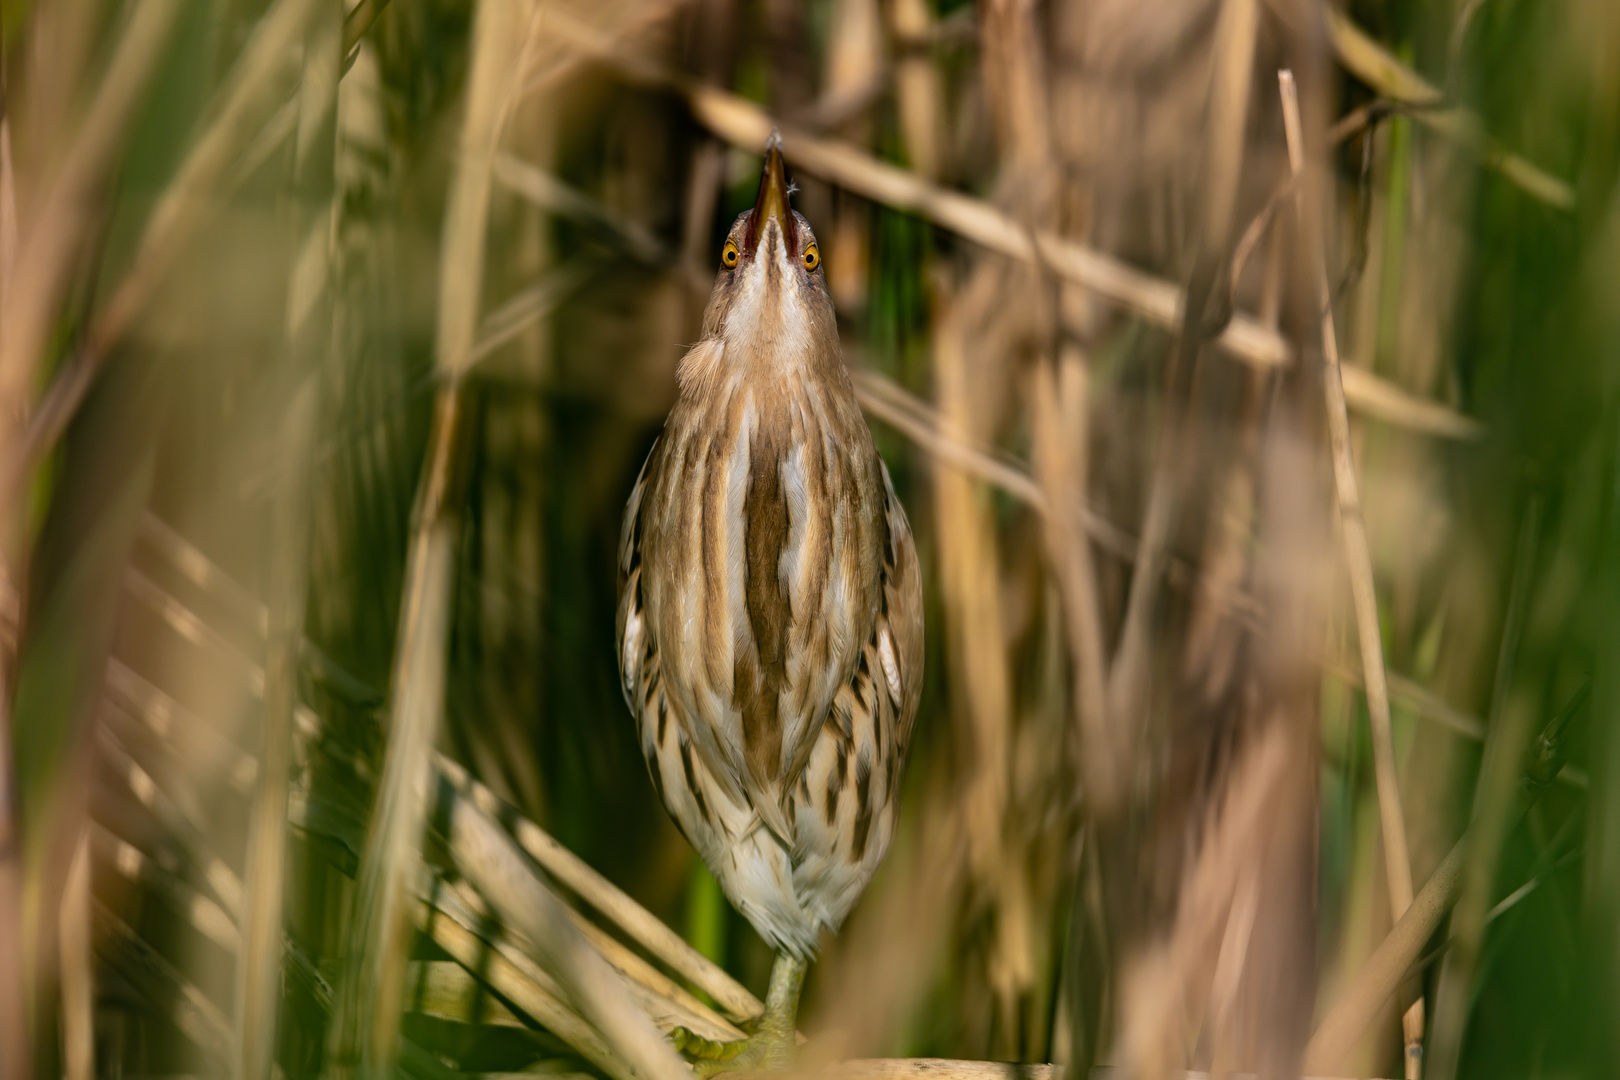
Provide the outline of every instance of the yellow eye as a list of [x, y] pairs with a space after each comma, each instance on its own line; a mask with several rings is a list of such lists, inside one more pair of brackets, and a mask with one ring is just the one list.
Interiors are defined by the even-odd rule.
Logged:
[[818, 247], [815, 243], [811, 243], [806, 249], [803, 255], [803, 265], [809, 271], [815, 271], [821, 262]]
[[722, 253], [721, 260], [724, 266], [728, 269], [734, 269], [738, 264], [740, 256], [739, 250], [735, 242], [727, 240]]

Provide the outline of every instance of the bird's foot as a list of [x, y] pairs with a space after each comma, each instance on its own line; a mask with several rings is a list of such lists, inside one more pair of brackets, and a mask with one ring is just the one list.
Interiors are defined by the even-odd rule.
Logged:
[[785, 1071], [792, 1063], [796, 1040], [791, 1030], [786, 1036], [765, 1027], [745, 1040], [715, 1041], [704, 1038], [683, 1027], [677, 1027], [670, 1033], [676, 1049], [686, 1056], [697, 1076], [707, 1079], [719, 1074], [732, 1072]]

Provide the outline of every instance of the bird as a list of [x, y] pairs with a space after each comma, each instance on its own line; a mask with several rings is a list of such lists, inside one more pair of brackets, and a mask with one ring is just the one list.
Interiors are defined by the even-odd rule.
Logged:
[[799, 991], [823, 933], [837, 930], [878, 867], [893, 834], [902, 775], [923, 681], [924, 635], [920, 572], [911, 527], [861, 411], [842, 351], [818, 242], [806, 219], [793, 209], [780, 137], [771, 132], [756, 203], [730, 227], [698, 340], [678, 362], [676, 399], [628, 497], [620, 536], [616, 633], [622, 689], [652, 781], [666, 809], [739, 911], [776, 952], [763, 1015], [748, 1040], [716, 1044], [677, 1029], [674, 1040], [704, 1076], [732, 1069], [784, 1069], [793, 1061]]

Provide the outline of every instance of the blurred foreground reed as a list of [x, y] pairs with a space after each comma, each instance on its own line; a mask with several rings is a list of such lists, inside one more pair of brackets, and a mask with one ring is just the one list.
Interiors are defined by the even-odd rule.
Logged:
[[1605, 663], [1620, 641], [1620, 293], [1620, 10], [1604, 0], [1315, 3], [1311, 0], [597, 0], [3, 0], [0, 37], [0, 1076], [576, 1074], [630, 1080], [684, 1075], [661, 1030], [734, 1039], [757, 1017], [769, 957], [657, 806], [617, 690], [612, 644], [615, 536], [625, 495], [667, 408], [730, 220], [751, 201], [765, 135], [777, 125], [827, 261], [848, 363], [919, 540], [932, 654], [899, 831], [887, 864], [810, 979], [803, 1059], [853, 1077], [1041, 1080], [1066, 1075], [1611, 1076], [1620, 1068], [1619, 684]]

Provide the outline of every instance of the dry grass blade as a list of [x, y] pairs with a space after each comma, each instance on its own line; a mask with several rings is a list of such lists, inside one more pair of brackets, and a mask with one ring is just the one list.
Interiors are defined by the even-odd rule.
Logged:
[[[1314, 293], [1321, 310], [1321, 335], [1324, 360], [1323, 383], [1335, 485], [1363, 669], [1392, 919], [1398, 921], [1414, 900], [1405, 824], [1396, 768], [1384, 658], [1371, 556], [1352, 450], [1332, 306], [1332, 291], [1308, 192], [1303, 133], [1295, 81], [1290, 71], [1281, 71], [1279, 82], [1302, 250], [1308, 253], [1307, 271], [1314, 279]], [[1421, 1054], [1423, 1031], [1423, 1002], [1421, 995], [1402, 1018], [1408, 1057]]]
[[619, 976], [572, 924], [563, 905], [529, 868], [519, 847], [496, 822], [464, 797], [449, 800], [447, 832], [450, 850], [460, 871], [505, 923], [528, 941], [546, 970], [556, 976], [580, 1011], [639, 1080], [679, 1080], [688, 1074], [685, 1066], [629, 996]]
[[528, 1028], [527, 1024], [467, 969], [455, 961], [418, 960], [408, 966], [409, 994], [412, 1012], [459, 1022], [505, 1028]]
[[994, 451], [981, 449], [943, 434], [933, 409], [911, 395], [892, 380], [876, 372], [852, 369], [850, 373], [863, 409], [906, 435], [925, 449], [949, 464], [1000, 488], [1044, 515], [1049, 512], [1048, 496], [1022, 465]]
[[507, 153], [501, 153], [495, 158], [494, 175], [497, 182], [544, 210], [588, 224], [613, 237], [631, 256], [648, 265], [658, 265], [668, 261], [669, 255], [656, 237], [640, 223], [613, 214], [598, 202], [564, 183], [548, 172]]
[[1230, 913], [1247, 877], [1252, 889], [1263, 851], [1254, 844], [1254, 836], [1263, 831], [1265, 816], [1275, 808], [1277, 790], [1290, 763], [1286, 732], [1275, 724], [1241, 751], [1218, 813], [1211, 814], [1199, 851], [1185, 875], [1175, 919], [1166, 940], [1133, 957], [1122, 981], [1121, 1055], [1133, 1073], [1147, 1077], [1169, 1076], [1184, 1052], [1178, 1033], [1188, 1025], [1188, 1011], [1197, 1007], [1197, 999], [1207, 994]]
[[[943, 433], [936, 410], [882, 373], [854, 367], [849, 371], [863, 410], [898, 430], [924, 449], [982, 481], [1002, 489], [1043, 515], [1048, 512], [1047, 496], [1025, 465], [1013, 456], [997, 450], [966, 443]], [[1135, 559], [1138, 541], [1123, 529], [1085, 507], [1078, 508], [1086, 533], [1099, 547], [1126, 562]]]
[[204, 879], [233, 919], [240, 918], [243, 906], [243, 887], [240, 877], [210, 848], [200, 822], [161, 787], [147, 768], [136, 758], [107, 725], [101, 725], [96, 732], [97, 750], [105, 765], [117, 775], [137, 804], [149, 812], [166, 833], [175, 839], [187, 856], [201, 871]]
[[235, 953], [240, 945], [240, 934], [234, 921], [215, 901], [203, 895], [134, 846], [92, 820], [89, 827], [91, 853], [96, 864], [133, 885], [140, 885], [180, 914], [204, 937], [228, 952]]
[[235, 161], [246, 132], [258, 130], [254, 119], [300, 41], [306, 21], [321, 0], [280, 0], [263, 16], [221, 91], [219, 104], [152, 212], [130, 266], [92, 326], [83, 347], [64, 366], [19, 439], [7, 439], [8, 450], [0, 462], [0, 503], [7, 502], [37, 461], [54, 445], [77, 409], [111, 351], [141, 315], [176, 256], [191, 237], [213, 203], [210, 194]]
[[91, 891], [91, 866], [88, 831], [82, 831], [75, 847], [62, 898], [62, 919], [59, 935], [62, 1012], [63, 1067], [65, 1080], [90, 1080], [94, 1073], [94, 1032], [93, 1019], [95, 990], [92, 963]]
[[1562, 210], [1572, 210], [1576, 202], [1573, 188], [1519, 156], [1501, 150], [1486, 135], [1478, 117], [1460, 108], [1442, 108], [1444, 95], [1372, 39], [1339, 10], [1330, 6], [1323, 9], [1333, 47], [1341, 63], [1352, 73], [1387, 98], [1416, 106], [1415, 119], [1478, 154], [1489, 165], [1533, 197]]
[[218, 1066], [223, 1066], [231, 1044], [231, 1030], [228, 1020], [218, 1006], [120, 918], [99, 901], [92, 900], [93, 938], [109, 967], [155, 1007], [167, 1010], [174, 1025]]
[[1455, 845], [1330, 1010], [1311, 1037], [1306, 1053], [1306, 1070], [1321, 1073], [1338, 1068], [1404, 980], [1408, 970], [1455, 901], [1460, 890], [1467, 846], [1466, 836]]
[[[108, 69], [56, 175], [36, 179], [44, 194], [25, 222], [18, 221], [8, 116], [0, 133], [0, 339], [0, 448], [16, 447], [20, 425], [29, 414], [34, 385], [77, 260], [100, 215], [97, 203], [181, 8], [180, 0], [154, 0], [133, 8]], [[0, 1071], [20, 1076], [31, 1072], [23, 953], [23, 881], [21, 831], [15, 819], [17, 797], [12, 775], [11, 699], [17, 674], [14, 637], [0, 635]], [[63, 961], [73, 963], [73, 972], [64, 971], [65, 1064], [71, 1076], [87, 1076], [94, 1064], [89, 1059], [89, 941], [72, 942], [63, 938]], [[0, 458], [0, 577], [7, 578], [4, 592], [11, 598], [10, 575], [23, 580], [19, 508], [15, 505], [26, 470], [17, 469], [15, 483], [4, 482], [10, 468]], [[88, 932], [88, 910], [67, 933]]]
[[144, 90], [162, 55], [181, 5], [180, 0], [154, 0], [133, 7], [129, 24], [120, 33], [117, 51], [58, 174], [51, 179], [42, 204], [31, 212], [0, 309], [0, 424], [0, 439], [8, 446], [14, 436], [9, 424], [27, 412], [25, 399], [32, 387], [52, 322], [56, 317], [76, 258], [97, 217], [97, 203], [108, 173], [130, 128], [131, 117], [144, 99]]
[[436, 735], [443, 704], [455, 551], [455, 525], [437, 516], [413, 537], [401, 622], [387, 749], [355, 898], [354, 934], [357, 939], [333, 1024], [333, 1058], [343, 1067], [358, 1064], [367, 1075], [393, 1061], [396, 1050], [410, 912], [405, 897], [406, 875], [415, 856], [426, 813], [419, 782]]

